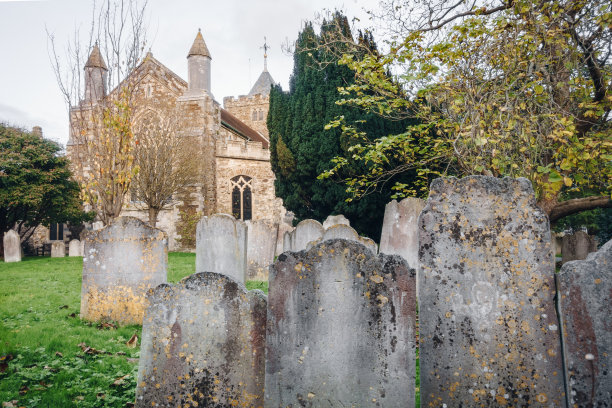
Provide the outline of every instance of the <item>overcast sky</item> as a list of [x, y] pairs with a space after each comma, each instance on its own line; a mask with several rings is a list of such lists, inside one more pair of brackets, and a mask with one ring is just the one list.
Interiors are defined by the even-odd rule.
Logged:
[[[304, 21], [311, 20], [320, 10], [341, 8], [349, 18], [358, 16], [365, 25], [369, 19], [363, 9], [376, 7], [379, 0], [150, 0], [148, 9], [149, 23], [149, 40], [153, 56], [187, 81], [187, 54], [200, 27], [212, 57], [212, 93], [220, 103], [224, 96], [247, 94], [263, 68], [263, 40], [265, 35], [271, 48], [268, 52], [268, 68], [275, 81], [280, 83], [286, 90], [292, 67], [292, 57], [281, 50], [281, 44], [294, 41]], [[67, 110], [60, 92], [49, 60], [46, 29], [53, 33], [58, 44], [65, 45], [76, 27], [81, 27], [85, 32], [91, 21], [92, 2], [87, 0], [33, 0], [12, 1], [0, 0], [0, 121], [29, 129], [36, 125], [41, 126], [46, 137], [66, 144], [68, 137], [68, 123]]]

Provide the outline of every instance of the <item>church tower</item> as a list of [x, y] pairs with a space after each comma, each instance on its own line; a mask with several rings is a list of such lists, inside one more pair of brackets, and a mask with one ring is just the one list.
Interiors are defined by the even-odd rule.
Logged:
[[84, 67], [85, 73], [85, 97], [84, 101], [88, 103], [94, 103], [103, 99], [106, 95], [107, 74], [108, 70], [103, 58], [102, 57], [97, 42], [96, 43]]
[[188, 61], [188, 90], [192, 93], [196, 93], [200, 91], [204, 91], [212, 97], [211, 86], [211, 58], [210, 53], [207, 47], [200, 30], [199, 29], [196, 37], [187, 57]]

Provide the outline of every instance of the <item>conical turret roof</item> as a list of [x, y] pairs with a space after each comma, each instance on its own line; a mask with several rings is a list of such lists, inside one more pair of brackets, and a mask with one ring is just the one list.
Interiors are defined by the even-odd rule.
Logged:
[[270, 73], [265, 68], [249, 92], [249, 97], [257, 94], [261, 94], [264, 96], [268, 96], [270, 92], [271, 86], [275, 84], [275, 83]]
[[97, 42], [96, 42], [88, 59], [85, 65], [86, 69], [88, 67], [101, 68], [105, 70], [109, 70], [108, 69], [100, 52]]
[[187, 57], [188, 58], [193, 55], [199, 55], [207, 57], [212, 59], [212, 58], [207, 47], [200, 30], [198, 30], [196, 37]]

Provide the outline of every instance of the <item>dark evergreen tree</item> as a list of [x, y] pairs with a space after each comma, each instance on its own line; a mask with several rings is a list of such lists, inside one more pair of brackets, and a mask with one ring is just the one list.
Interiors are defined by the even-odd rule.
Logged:
[[[407, 121], [390, 121], [371, 114], [366, 114], [357, 108], [340, 105], [336, 103], [341, 97], [337, 88], [351, 84], [355, 75], [348, 68], [337, 64], [334, 59], [341, 54], [344, 44], [340, 41], [333, 43], [333, 37], [339, 29], [345, 38], [352, 38], [347, 18], [337, 12], [330, 23], [323, 23], [320, 35], [316, 34], [311, 23], [307, 24], [298, 37], [294, 57], [294, 67], [288, 93], [276, 85], [271, 91], [268, 119], [272, 168], [276, 176], [276, 194], [283, 199], [285, 207], [296, 214], [297, 221], [308, 218], [322, 221], [330, 214], [344, 214], [358, 232], [379, 241], [384, 207], [391, 199], [392, 192], [370, 194], [358, 200], [347, 202], [346, 186], [329, 179], [319, 180], [317, 176], [332, 167], [331, 160], [337, 156], [350, 157], [348, 140], [342, 137], [340, 128], [325, 129], [326, 124], [342, 115], [349, 122], [360, 121], [359, 130], [366, 132], [371, 139], [400, 132], [406, 128]], [[359, 33], [358, 42], [375, 50], [376, 46], [370, 33]], [[391, 180], [410, 183], [413, 175], [408, 172]]]

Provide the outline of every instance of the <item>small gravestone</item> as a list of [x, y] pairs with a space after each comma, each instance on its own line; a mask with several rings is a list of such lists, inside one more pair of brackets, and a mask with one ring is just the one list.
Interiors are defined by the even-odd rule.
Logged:
[[400, 257], [383, 255], [375, 256], [361, 244], [345, 240], [332, 240], [323, 242], [307, 251], [283, 253], [270, 269], [266, 356], [266, 407], [401, 407], [414, 406], [415, 368], [415, 315], [416, 311], [415, 274]]
[[459, 180], [454, 178], [433, 180], [429, 197], [419, 219], [420, 294], [419, 298], [421, 399], [422, 406], [450, 407], [469, 406], [531, 406], [564, 407], [565, 403], [559, 324], [554, 305], [555, 292], [553, 252], [548, 216], [537, 207], [531, 183], [525, 178], [515, 179], [472, 176]]
[[59, 257], [65, 257], [65, 252], [66, 248], [65, 247], [65, 243], [62, 241], [52, 241], [51, 246], [51, 256], [52, 258]]
[[562, 323], [566, 376], [569, 394], [568, 406], [589, 407], [612, 407], [612, 325], [609, 320], [612, 313], [611, 295], [612, 291], [612, 239], [597, 252], [589, 255], [585, 261], [574, 261], [564, 264], [557, 276], [560, 299], [558, 303]]
[[241, 283], [246, 282], [247, 260], [247, 228], [244, 222], [226, 214], [215, 214], [201, 219], [197, 225], [196, 232], [196, 272], [215, 272], [229, 276]]
[[402, 256], [408, 263], [410, 267], [418, 269], [418, 218], [420, 213], [425, 205], [425, 201], [417, 198], [409, 197], [398, 202], [394, 200], [388, 203], [385, 208], [380, 244], [380, 253], [395, 254]]
[[273, 263], [276, 249], [277, 226], [264, 220], [246, 220], [247, 230], [247, 279], [264, 281], [268, 281], [268, 267]]
[[192, 275], [175, 285], [159, 285], [148, 297], [150, 303], [143, 322], [141, 350], [136, 395], [136, 407], [263, 407], [264, 395], [266, 310], [266, 297], [259, 291], [248, 292], [243, 285], [222, 274], [205, 272]]
[[291, 234], [291, 251], [297, 252], [306, 249], [309, 242], [318, 240], [323, 237], [324, 229], [323, 227], [317, 220], [307, 219], [302, 221], [297, 225], [295, 230]]
[[69, 257], [76, 257], [83, 256], [81, 241], [74, 239], [69, 242]]
[[590, 252], [595, 252], [597, 249], [597, 243], [595, 237], [587, 234], [589, 233], [582, 231], [577, 231], [572, 234], [567, 234], [563, 237], [561, 255], [562, 253], [562, 263], [564, 263], [575, 260], [584, 260]]
[[324, 231], [322, 241], [334, 239], [344, 239], [354, 241], [358, 241], [359, 237], [358, 233], [351, 227], [345, 224], [335, 224]]
[[[276, 256], [281, 254], [281, 253], [285, 252], [285, 244], [286, 246], [285, 240], [288, 239], [288, 244], [289, 246], [287, 250], [290, 250], [290, 234], [295, 228], [289, 224], [282, 221], [278, 226], [277, 239], [275, 254]], [[288, 235], [288, 238], [285, 237]]]
[[21, 251], [20, 238], [16, 231], [12, 229], [4, 233], [3, 239], [4, 259], [5, 262], [20, 262], [22, 257]]
[[344, 215], [340, 214], [338, 215], [329, 215], [325, 220], [323, 223], [323, 228], [326, 230], [331, 227], [337, 225], [345, 225], [350, 227], [350, 222]]
[[283, 251], [280, 253], [290, 251], [292, 250], [292, 236], [294, 231], [286, 231], [283, 235]]
[[144, 312], [147, 305], [145, 296], [148, 290], [167, 281], [167, 237], [163, 231], [150, 227], [140, 220], [132, 217], [120, 217], [103, 229], [88, 233], [85, 238], [83, 265], [83, 277], [81, 297], [81, 318], [88, 320], [113, 320], [123, 324], [141, 324]]

